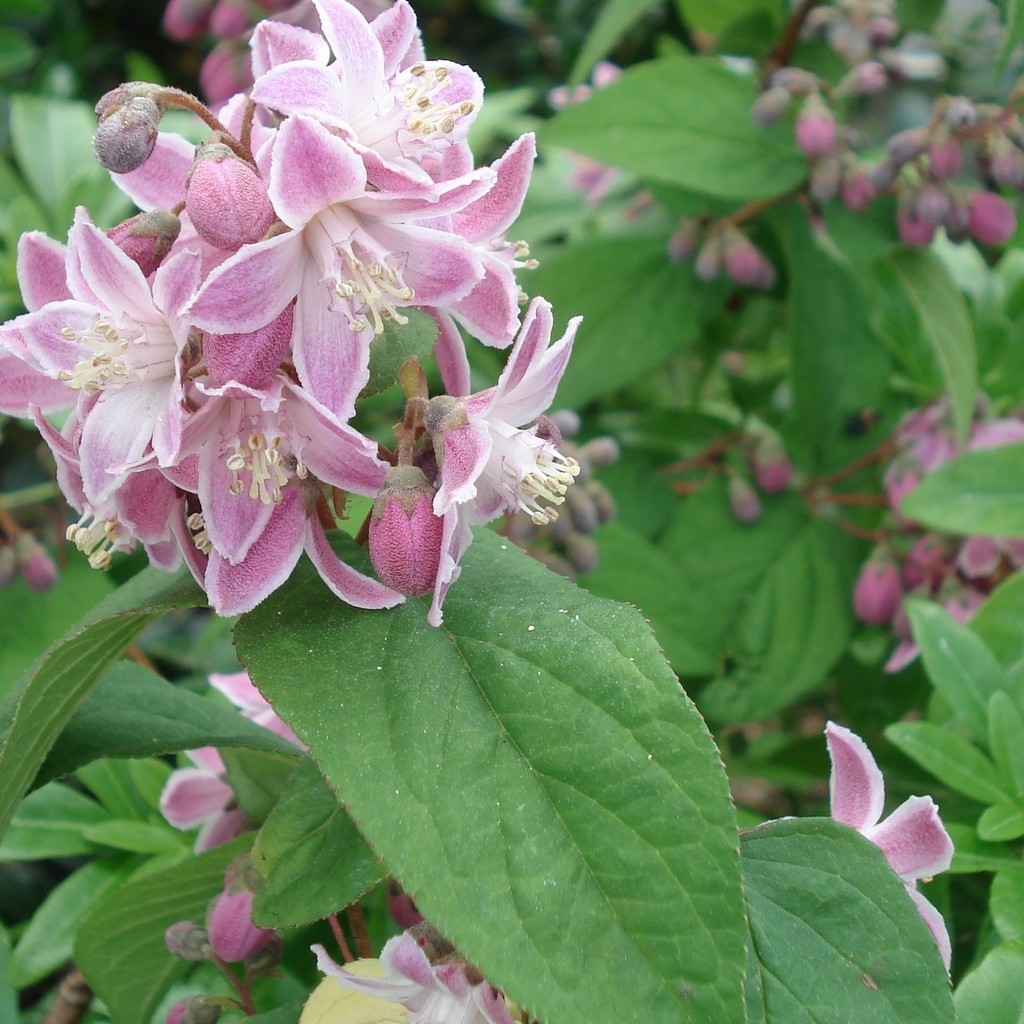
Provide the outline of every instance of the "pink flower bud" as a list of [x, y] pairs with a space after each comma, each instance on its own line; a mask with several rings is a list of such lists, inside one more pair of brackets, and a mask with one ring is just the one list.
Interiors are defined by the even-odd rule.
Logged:
[[214, 0], [169, 0], [163, 15], [163, 28], [167, 35], [178, 42], [186, 42], [199, 37], [206, 29], [209, 19], [209, 12]]
[[421, 470], [413, 466], [398, 466], [389, 470], [381, 490], [374, 502], [369, 526], [369, 548], [371, 560], [382, 582], [400, 592], [412, 596], [420, 596], [433, 590], [440, 563], [443, 519], [435, 515], [432, 506], [434, 491]]
[[424, 920], [411, 897], [393, 883], [389, 889], [388, 900], [388, 909], [394, 921], [403, 929], [411, 928], [420, 923]]
[[1000, 245], [1006, 242], [1015, 232], [1017, 224], [1016, 215], [1008, 203], [1000, 196], [994, 193], [977, 191], [971, 194], [969, 198], [968, 229], [971, 235], [982, 244], [993, 245]]
[[853, 599], [855, 613], [860, 620], [869, 624], [882, 626], [890, 622], [899, 606], [902, 595], [899, 572], [891, 554], [886, 548], [878, 546], [862, 568], [855, 585]]
[[230, 39], [243, 34], [250, 26], [250, 8], [247, 0], [218, 0], [210, 15], [209, 26], [210, 33], [219, 39]]
[[758, 436], [748, 456], [748, 464], [759, 487], [767, 494], [780, 494], [788, 488], [792, 477], [792, 465], [780, 440], [776, 435], [766, 432]]
[[941, 225], [947, 216], [951, 205], [951, 196], [942, 185], [935, 183], [929, 183], [922, 188], [919, 194], [916, 205], [917, 215], [935, 226]]
[[205, 929], [191, 921], [180, 921], [170, 926], [165, 932], [165, 943], [169, 952], [177, 958], [189, 961], [200, 961], [208, 958], [209, 946], [209, 938]]
[[971, 536], [964, 541], [957, 555], [956, 564], [959, 571], [967, 578], [973, 580], [983, 580], [993, 575], [998, 568], [1002, 559], [1002, 554], [997, 543], [993, 538], [980, 536]]
[[859, 169], [846, 173], [842, 180], [840, 191], [842, 201], [847, 208], [855, 212], [861, 212], [870, 205], [876, 194], [875, 189], [867, 175]]
[[209, 143], [197, 147], [195, 158], [187, 183], [185, 208], [196, 230], [203, 239], [217, 248], [234, 251], [244, 244], [259, 241], [277, 219], [265, 183], [252, 166], [240, 159], [223, 143]]
[[221, 1014], [221, 1006], [210, 997], [200, 994], [178, 1002], [169, 1010], [165, 1020], [165, 1024], [217, 1024]]
[[275, 934], [272, 930], [259, 928], [252, 922], [253, 896], [247, 888], [227, 888], [210, 903], [206, 923], [210, 946], [219, 958], [229, 963], [242, 961], [254, 955], [271, 941]]
[[147, 277], [155, 271], [170, 251], [180, 232], [181, 223], [177, 216], [165, 210], [156, 209], [127, 219], [107, 232], [107, 236], [136, 263]]
[[851, 82], [850, 87], [853, 92], [860, 95], [868, 95], [877, 93], [883, 90], [888, 84], [888, 75], [886, 69], [879, 61], [867, 61], [857, 65], [851, 72]]
[[667, 250], [670, 259], [675, 262], [684, 262], [692, 256], [696, 248], [699, 228], [697, 221], [693, 218], [683, 217], [679, 222], [668, 242]]
[[989, 154], [989, 169], [992, 177], [998, 184], [1018, 190], [1024, 183], [1024, 154], [1004, 135], [1000, 135], [992, 141]]
[[921, 128], [905, 130], [891, 137], [886, 144], [886, 148], [888, 159], [897, 165], [901, 165], [917, 157], [923, 150], [927, 144], [927, 135]]
[[917, 246], [927, 246], [932, 242], [935, 232], [935, 225], [931, 223], [912, 209], [903, 209], [897, 216], [898, 231], [900, 238], [905, 244]]
[[751, 118], [755, 124], [764, 127], [774, 123], [783, 115], [793, 98], [792, 93], [786, 89], [778, 86], [773, 86], [758, 96], [751, 109]]
[[931, 145], [929, 151], [929, 164], [931, 172], [936, 179], [947, 180], [956, 176], [962, 167], [963, 159], [962, 146], [954, 139], [949, 138], [942, 140], [934, 141]]
[[973, 102], [965, 97], [951, 97], [946, 108], [945, 120], [949, 128], [955, 129], [973, 126], [977, 119], [977, 110]]
[[877, 191], [884, 191], [890, 188], [895, 182], [899, 168], [889, 157], [883, 159], [868, 169], [867, 176], [873, 188]]
[[762, 505], [760, 499], [750, 482], [740, 475], [734, 473], [729, 475], [728, 488], [728, 495], [731, 512], [738, 521], [749, 524], [757, 521], [762, 513]]
[[824, 203], [834, 199], [840, 187], [841, 175], [841, 164], [838, 158], [834, 156], [826, 156], [815, 163], [810, 178], [810, 193], [817, 202]]
[[745, 236], [738, 232], [730, 232], [730, 236], [725, 246], [723, 263], [726, 273], [737, 283], [745, 285], [755, 285], [760, 277], [763, 258], [759, 251]]
[[287, 353], [292, 339], [294, 316], [294, 304], [289, 304], [281, 314], [268, 324], [256, 331], [222, 335], [207, 333], [203, 335], [203, 360], [210, 375], [220, 387], [232, 381], [258, 390], [265, 386]]
[[694, 265], [694, 272], [699, 279], [706, 282], [713, 280], [721, 273], [723, 257], [723, 240], [720, 232], [713, 231], [707, 238], [699, 250]]
[[19, 572], [29, 587], [36, 591], [42, 592], [51, 589], [57, 581], [58, 571], [54, 561], [38, 541], [30, 533], [24, 532], [19, 534], [14, 543], [14, 553]]
[[909, 590], [923, 590], [929, 594], [935, 594], [950, 568], [945, 547], [941, 541], [933, 534], [927, 534], [917, 540], [908, 553], [902, 567], [901, 578], [904, 587]]
[[238, 92], [245, 91], [253, 82], [249, 48], [237, 40], [224, 40], [216, 45], [206, 57], [201, 67], [199, 76], [202, 92], [210, 103], [216, 105], [222, 103]]
[[865, 27], [868, 39], [873, 47], [880, 47], [885, 46], [892, 42], [897, 36], [899, 29], [898, 23], [892, 18], [887, 16], [877, 16], [870, 19]]
[[831, 148], [835, 140], [836, 130], [834, 115], [817, 94], [812, 94], [805, 102], [798, 117], [795, 129], [796, 141], [806, 155], [812, 158], [824, 156]]
[[127, 173], [138, 168], [149, 158], [156, 144], [161, 113], [160, 107], [151, 99], [137, 95], [120, 106], [115, 107], [101, 119], [93, 136], [92, 144], [95, 156], [102, 166], [114, 173]]

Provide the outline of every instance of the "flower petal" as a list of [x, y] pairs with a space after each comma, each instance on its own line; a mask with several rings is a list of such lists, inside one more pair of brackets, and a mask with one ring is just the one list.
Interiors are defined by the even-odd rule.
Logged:
[[359, 101], [369, 106], [377, 99], [384, 87], [384, 57], [381, 46], [367, 21], [354, 5], [340, 0], [314, 0], [314, 5], [320, 17], [322, 30], [336, 58], [336, 64], [343, 78], [346, 91], [351, 102]]
[[443, 622], [442, 607], [448, 589], [457, 579], [461, 572], [459, 560], [473, 540], [472, 531], [467, 517], [463, 515], [461, 506], [456, 506], [445, 515], [441, 544], [441, 556], [431, 604], [427, 618], [428, 624], [438, 628]]
[[385, 9], [370, 22], [370, 28], [376, 37], [382, 49], [384, 60], [383, 70], [385, 78], [390, 80], [400, 68], [408, 66], [418, 60], [422, 60], [423, 54], [415, 14], [411, 6], [404, 0], [398, 0], [393, 5]]
[[878, 825], [865, 831], [865, 835], [882, 850], [894, 871], [905, 881], [928, 877], [946, 870], [949, 866], [953, 855], [953, 844], [940, 819], [938, 807], [930, 797], [910, 797]]
[[338, 558], [326, 537], [324, 531], [315, 517], [311, 517], [308, 523], [306, 551], [321, 577], [333, 593], [352, 606], [367, 609], [379, 609], [393, 607], [404, 602], [405, 596], [387, 587], [378, 581], [359, 572]]
[[533, 133], [526, 133], [513, 143], [505, 153], [492, 166], [496, 174], [495, 185], [483, 196], [453, 218], [453, 228], [470, 242], [483, 242], [502, 237], [521, 212], [536, 155], [536, 145]]
[[265, 18], [256, 25], [250, 41], [253, 74], [257, 81], [275, 66], [298, 61], [314, 61], [325, 66], [330, 58], [329, 46], [322, 35], [304, 28]]
[[468, 395], [471, 387], [471, 376], [466, 347], [458, 328], [450, 315], [440, 310], [430, 311], [438, 326], [438, 335], [435, 341], [434, 351], [447, 395], [455, 397]]
[[194, 145], [176, 133], [160, 132], [154, 150], [148, 159], [136, 170], [123, 174], [112, 174], [113, 181], [141, 210], [170, 209], [185, 198], [185, 183], [192, 166], [195, 149]]
[[831, 817], [860, 831], [875, 825], [882, 813], [884, 798], [884, 784], [882, 774], [864, 741], [851, 731], [830, 721], [825, 730], [828, 749], [831, 761], [830, 787]]
[[38, 230], [22, 233], [18, 243], [17, 254], [17, 277], [25, 307], [30, 311], [35, 311], [47, 303], [72, 298], [67, 283], [66, 260], [66, 247]]
[[298, 60], [294, 62], [276, 66], [257, 79], [252, 90], [253, 100], [286, 116], [304, 115], [326, 125], [343, 128], [349, 126], [346, 117], [346, 93], [333, 66], [329, 68], [313, 60]]
[[75, 394], [60, 381], [47, 376], [32, 366], [13, 352], [3, 351], [3, 341], [0, 335], [0, 413], [20, 417], [28, 417], [30, 407], [34, 406], [47, 413], [68, 408], [75, 403]]
[[511, 268], [499, 260], [488, 258], [483, 261], [484, 276], [465, 297], [457, 301], [452, 308], [453, 313], [465, 324], [470, 334], [486, 345], [499, 348], [507, 347], [519, 328], [519, 291]]
[[213, 815], [225, 809], [234, 797], [230, 786], [216, 775], [202, 768], [183, 768], [172, 772], [161, 794], [159, 804], [162, 815], [175, 828], [186, 830], [192, 829]]
[[937, 945], [944, 965], [948, 973], [951, 963], [951, 944], [949, 934], [943, 916], [915, 887], [907, 885], [907, 890], [918, 911], [931, 932]]
[[210, 817], [201, 829], [194, 844], [194, 851], [198, 854], [214, 848], [227, 842], [239, 836], [245, 830], [248, 820], [244, 812], [239, 809], [233, 809]]
[[454, 505], [470, 501], [477, 493], [476, 482], [486, 466], [492, 450], [491, 436], [486, 424], [480, 425], [471, 423], [464, 426], [448, 428], [442, 431], [440, 458], [439, 486], [434, 498], [433, 507], [436, 515], [443, 515]]

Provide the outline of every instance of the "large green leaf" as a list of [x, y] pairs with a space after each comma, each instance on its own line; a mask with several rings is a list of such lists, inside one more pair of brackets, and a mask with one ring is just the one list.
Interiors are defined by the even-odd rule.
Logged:
[[1018, 703], [1007, 692], [996, 692], [990, 698], [988, 706], [988, 744], [994, 759], [1008, 785], [1009, 791], [1024, 796], [1024, 716]]
[[634, 1019], [638, 1005], [648, 1023], [742, 1019], [743, 920], [735, 830], [725, 780], [714, 744], [636, 611], [581, 592], [493, 534], [481, 532], [463, 561], [463, 574], [448, 595], [443, 629], [428, 628], [421, 601], [383, 612], [363, 612], [336, 601], [312, 572], [300, 569], [278, 593], [239, 622], [235, 635], [240, 656], [263, 691], [304, 741], [370, 843], [421, 908], [490, 979], [547, 1024], [603, 1023]]
[[649, 11], [660, 4], [662, 0], [609, 0], [603, 6], [578, 55], [569, 79], [570, 84], [580, 83], [599, 60], [606, 56], [628, 30]]
[[113, 1024], [150, 1024], [152, 1012], [173, 981], [187, 970], [187, 963], [169, 955], [163, 935], [169, 926], [181, 920], [204, 921], [207, 904], [223, 889], [225, 869], [232, 859], [245, 850], [251, 839], [250, 835], [165, 870], [148, 873], [119, 886], [91, 910], [76, 934], [74, 945], [74, 959], [96, 993], [105, 1002]]
[[558, 389], [557, 405], [575, 409], [598, 396], [621, 388], [663, 364], [671, 356], [694, 343], [697, 331], [692, 270], [668, 260], [664, 238], [608, 237], [571, 244], [556, 257], [545, 260], [526, 282], [533, 294], [543, 294], [567, 320], [570, 315], [584, 315], [570, 363]]
[[954, 1019], [947, 976], [934, 941], [900, 881], [877, 848], [851, 829], [827, 818], [775, 821], [745, 834], [741, 846], [751, 932], [750, 963], [746, 986], [749, 1024], [933, 1024]]
[[965, 438], [972, 419], [978, 384], [974, 334], [967, 304], [941, 259], [928, 249], [905, 248], [893, 254], [887, 261], [919, 317], [924, 336], [931, 348], [952, 403], [954, 419], [961, 437]]
[[32, 793], [23, 800], [14, 815], [0, 848], [0, 861], [35, 860], [75, 856], [95, 852], [95, 846], [82, 835], [86, 828], [112, 819], [110, 812], [95, 801], [66, 785], [54, 782]]
[[934, 686], [969, 728], [973, 739], [984, 742], [988, 735], [988, 708], [990, 697], [1008, 687], [1004, 673], [990, 650], [978, 635], [959, 623], [941, 606], [931, 601], [915, 600], [906, 604], [914, 639], [920, 649], [925, 668]]
[[1003, 940], [1024, 939], [1024, 871], [999, 871], [993, 876], [989, 900], [993, 922]]
[[684, 56], [669, 58], [635, 66], [581, 104], [564, 109], [541, 131], [541, 141], [579, 151], [603, 163], [715, 197], [742, 200], [776, 196], [800, 185], [806, 174], [806, 159], [795, 144], [791, 131], [784, 123], [765, 128], [754, 125], [749, 113], [757, 94], [753, 79], [729, 69], [715, 59]]
[[1024, 695], [1024, 631], [1019, 627], [1024, 618], [1024, 573], [1016, 572], [998, 585], [971, 619], [970, 628], [982, 638], [1003, 667], [1015, 695]]
[[265, 879], [255, 899], [254, 918], [262, 925], [276, 928], [300, 925], [324, 918], [353, 902], [384, 877], [384, 870], [310, 757], [302, 760], [289, 780], [287, 789], [256, 837], [252, 854], [253, 865]]
[[675, 0], [675, 6], [688, 27], [716, 34], [727, 28], [736, 21], [753, 12], [761, 11], [778, 16], [783, 13], [783, 5], [774, 0]]
[[240, 747], [289, 753], [294, 749], [287, 741], [247, 719], [225, 704], [198, 695], [168, 682], [150, 670], [134, 662], [122, 661], [113, 665], [75, 712], [38, 773], [37, 784], [68, 773], [89, 762], [104, 756], [124, 758], [163, 754], [205, 746]]
[[1024, 1001], [1024, 940], [1017, 939], [998, 946], [989, 953], [978, 967], [973, 970], [962, 980], [955, 993], [955, 1005], [959, 1024], [1021, 1024]]
[[1001, 537], [1024, 537], [1024, 444], [1013, 444], [967, 453], [945, 464], [926, 476], [901, 504], [903, 514], [931, 528], [957, 534], [980, 534]]
[[708, 716], [731, 721], [759, 719], [778, 710], [818, 684], [843, 651], [853, 622], [849, 596], [856, 553], [848, 539], [827, 523], [809, 519], [802, 501], [790, 495], [767, 500], [760, 520], [753, 524], [740, 524], [729, 512], [724, 483], [716, 482], [684, 501], [659, 546], [685, 584], [675, 598], [681, 612], [674, 629], [719, 669], [719, 678], [701, 695], [701, 707]]
[[871, 437], [850, 437], [846, 425], [859, 413], [878, 406], [890, 379], [890, 361], [869, 324], [870, 303], [866, 291], [850, 267], [815, 236], [802, 209], [791, 205], [774, 214], [773, 223], [784, 247], [790, 284], [787, 322], [790, 351], [789, 376], [792, 393], [791, 420], [787, 430], [787, 445], [795, 461], [815, 474], [839, 469], [878, 441]]
[[48, 752], [74, 712], [109, 665], [145, 627], [169, 609], [205, 604], [205, 598], [190, 578], [149, 569], [135, 577], [96, 607], [80, 624], [36, 661], [16, 687], [16, 696], [0, 749], [0, 837], [4, 832], [17, 805], [29, 787]]

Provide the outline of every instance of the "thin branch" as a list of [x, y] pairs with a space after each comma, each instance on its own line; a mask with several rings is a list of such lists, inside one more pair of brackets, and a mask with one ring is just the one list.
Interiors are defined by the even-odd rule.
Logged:
[[84, 1017], [92, 1001], [93, 993], [87, 981], [77, 968], [72, 968], [62, 981], [59, 987], [56, 998], [40, 1024], [78, 1024]]

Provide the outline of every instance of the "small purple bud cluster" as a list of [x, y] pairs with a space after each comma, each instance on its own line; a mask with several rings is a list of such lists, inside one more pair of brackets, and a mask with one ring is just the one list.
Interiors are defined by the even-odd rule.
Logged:
[[[856, 616], [868, 624], [890, 627], [900, 641], [885, 665], [888, 671], [897, 671], [915, 658], [917, 653], [902, 604], [904, 596], [920, 596], [938, 601], [960, 622], [968, 621], [990, 591], [1010, 572], [1024, 565], [1024, 538], [1007, 539], [978, 536], [950, 536], [928, 531], [901, 515], [900, 505], [924, 477], [957, 455], [958, 451], [949, 404], [944, 400], [907, 415], [893, 434], [897, 452], [882, 478], [889, 507], [886, 539], [877, 545], [862, 568], [854, 588], [853, 603]], [[967, 452], [1024, 441], [1024, 416], [989, 418], [982, 402], [965, 444]]]
[[597, 437], [577, 446], [570, 440], [580, 428], [580, 418], [570, 411], [560, 411], [543, 418], [539, 429], [563, 452], [577, 462], [580, 468], [575, 484], [566, 495], [565, 514], [552, 522], [539, 524], [522, 511], [509, 517], [505, 531], [509, 539], [554, 571], [570, 579], [594, 570], [598, 562], [598, 550], [592, 535], [599, 525], [611, 521], [617, 514], [614, 500], [607, 490], [593, 475], [595, 469], [613, 464], [619, 458], [619, 447], [611, 437]]
[[58, 580], [58, 568], [44, 546], [31, 531], [18, 524], [9, 513], [0, 511], [0, 588], [9, 585], [18, 574], [32, 590], [43, 592], [52, 588]]
[[[260, 883], [245, 854], [231, 863], [226, 871], [223, 890], [209, 903], [204, 926], [185, 920], [171, 925], [165, 933], [165, 943], [172, 956], [191, 962], [207, 960], [217, 962], [226, 971], [229, 964], [242, 964], [245, 974], [239, 985], [246, 991], [250, 990], [253, 980], [271, 972], [281, 957], [281, 939], [274, 930], [257, 927], [252, 919], [254, 889]], [[216, 1022], [219, 1011], [217, 1001], [206, 996], [196, 996], [176, 1004], [167, 1016], [167, 1024]]]
[[812, 9], [804, 24], [805, 36], [823, 35], [832, 49], [852, 65], [860, 64], [894, 41], [900, 31], [895, 12], [895, 3], [890, 0], [846, 0], [846, 2], [820, 6]]
[[739, 285], [767, 290], [772, 288], [777, 280], [774, 266], [744, 233], [730, 221], [724, 219], [713, 223], [707, 228], [703, 242], [698, 249], [697, 240], [701, 225], [691, 218], [682, 218], [669, 242], [668, 249], [670, 258], [679, 263], [695, 251], [694, 273], [701, 281], [710, 281], [724, 274]]
[[747, 469], [752, 480], [732, 466], [727, 466], [727, 489], [730, 511], [739, 522], [750, 524], [760, 519], [763, 509], [760, 492], [769, 495], [778, 495], [788, 490], [792, 480], [792, 464], [778, 435], [762, 424], [755, 424], [744, 438], [744, 455]]

